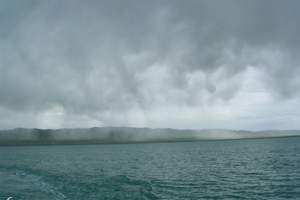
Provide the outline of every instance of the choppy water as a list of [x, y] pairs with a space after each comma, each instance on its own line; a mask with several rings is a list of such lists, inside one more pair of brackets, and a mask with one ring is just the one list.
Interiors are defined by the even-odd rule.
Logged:
[[300, 199], [300, 138], [262, 139], [226, 141], [144, 144], [106, 145], [43, 146], [0, 147], [0, 200], [12, 196], [14, 200], [23, 199], [55, 200], [66, 199], [74, 200], [103, 199], [168, 199], [172, 200], [181, 199]]

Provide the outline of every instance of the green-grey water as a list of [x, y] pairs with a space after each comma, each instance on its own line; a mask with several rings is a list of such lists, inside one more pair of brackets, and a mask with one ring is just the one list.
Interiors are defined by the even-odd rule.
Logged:
[[289, 138], [259, 139], [224, 141], [142, 144], [96, 145], [30, 146], [0, 147], [0, 200], [11, 197], [15, 200], [54, 200], [66, 199], [75, 200], [104, 199], [168, 199], [172, 200], [193, 199], [300, 199], [300, 137]]

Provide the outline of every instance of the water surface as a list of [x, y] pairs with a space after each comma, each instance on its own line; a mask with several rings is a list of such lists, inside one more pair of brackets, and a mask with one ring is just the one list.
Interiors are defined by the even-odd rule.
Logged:
[[300, 137], [292, 138], [256, 139], [245, 140], [189, 142], [175, 143], [95, 145], [33, 146], [0, 147], [0, 200], [12, 196], [14, 200], [23, 199], [55, 200], [68, 199], [72, 200], [105, 199], [168, 199], [172, 200], [187, 199], [300, 199]]

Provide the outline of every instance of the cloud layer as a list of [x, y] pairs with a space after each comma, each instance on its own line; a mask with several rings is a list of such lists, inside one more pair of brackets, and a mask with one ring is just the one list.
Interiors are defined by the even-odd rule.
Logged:
[[299, 128], [300, 113], [299, 108], [300, 87], [299, 74], [300, 26], [298, 25], [300, 2], [291, 0], [287, 2], [279, 1], [240, 1], [236, 0], [216, 1], [148, 1], [144, 0], [116, 1], [55, 1], [0, 1], [0, 128], [29, 127], [50, 128], [104, 126], [136, 126], [184, 128], [279, 129], [287, 129]]

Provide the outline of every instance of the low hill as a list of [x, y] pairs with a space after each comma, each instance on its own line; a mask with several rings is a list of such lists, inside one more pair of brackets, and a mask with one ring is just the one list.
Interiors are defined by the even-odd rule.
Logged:
[[20, 128], [8, 130], [0, 130], [0, 145], [31, 145], [54, 144], [96, 144], [119, 143], [135, 143], [158, 142], [177, 142], [186, 141], [209, 140], [243, 139], [256, 138], [281, 137], [300, 136], [300, 130], [278, 130], [256, 131], [232, 130], [189, 130], [167, 129], [136, 128], [122, 127], [94, 127], [96, 128], [74, 129], [26, 129]]

